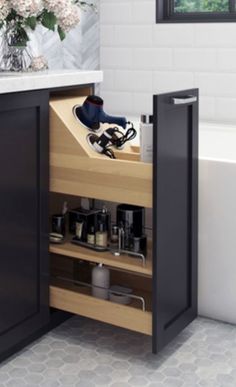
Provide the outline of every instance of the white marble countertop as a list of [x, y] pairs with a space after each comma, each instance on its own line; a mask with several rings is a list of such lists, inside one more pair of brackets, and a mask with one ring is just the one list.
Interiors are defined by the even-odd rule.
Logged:
[[47, 89], [61, 87], [99, 83], [103, 81], [103, 75], [102, 71], [94, 71], [72, 70], [49, 70], [40, 72], [12, 73], [0, 73], [0, 94], [24, 91]]

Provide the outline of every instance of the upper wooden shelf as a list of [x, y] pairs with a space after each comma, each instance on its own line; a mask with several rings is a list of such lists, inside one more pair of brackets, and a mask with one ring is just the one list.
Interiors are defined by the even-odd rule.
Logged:
[[144, 275], [145, 276], [152, 277], [152, 259], [151, 250], [149, 250], [145, 265], [144, 265], [140, 259], [126, 255], [122, 255], [118, 257], [114, 256], [111, 252], [97, 252], [68, 242], [60, 245], [52, 244], [50, 246], [50, 252], [52, 253], [74, 258], [96, 263], [102, 263], [106, 265], [111, 267]]
[[73, 108], [76, 104], [82, 104], [86, 97], [69, 97], [53, 98], [50, 102], [50, 188], [52, 192], [56, 192], [91, 198], [138, 205], [151, 208], [152, 206], [152, 165], [139, 161], [140, 156], [138, 148], [127, 145], [123, 151], [116, 151], [117, 160], [113, 160], [95, 152], [90, 147], [86, 139], [89, 131], [76, 120], [72, 112]]

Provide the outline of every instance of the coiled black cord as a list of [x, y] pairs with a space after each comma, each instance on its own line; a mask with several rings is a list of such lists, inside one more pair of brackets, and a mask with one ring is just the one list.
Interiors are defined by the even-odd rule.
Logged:
[[137, 132], [135, 128], [134, 127], [133, 123], [129, 122], [126, 123], [129, 125], [131, 125], [131, 127], [127, 129], [126, 133], [121, 132], [117, 127], [115, 133], [113, 134], [112, 139], [111, 141], [113, 146], [115, 146], [119, 149], [121, 149], [124, 147], [125, 143], [132, 140], [137, 136]]

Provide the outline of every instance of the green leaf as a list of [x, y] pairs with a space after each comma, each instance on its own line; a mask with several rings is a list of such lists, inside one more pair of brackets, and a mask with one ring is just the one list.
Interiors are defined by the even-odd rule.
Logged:
[[42, 25], [48, 29], [54, 31], [55, 31], [55, 26], [57, 23], [57, 19], [55, 15], [51, 12], [45, 11], [42, 16]]
[[32, 17], [28, 17], [26, 20], [25, 24], [33, 30], [35, 30], [37, 23], [37, 18], [34, 16], [30, 16]]
[[63, 41], [65, 39], [66, 35], [65, 33], [59, 25], [58, 28], [58, 33], [60, 37], [61, 41]]

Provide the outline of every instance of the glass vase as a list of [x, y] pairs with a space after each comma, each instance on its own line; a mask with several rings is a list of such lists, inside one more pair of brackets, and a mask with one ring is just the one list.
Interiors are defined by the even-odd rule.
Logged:
[[2, 35], [1, 47], [0, 58], [0, 71], [20, 72], [24, 72], [28, 70], [31, 65], [32, 59], [30, 51], [27, 46], [28, 45], [23, 44], [18, 35], [14, 27], [7, 27]]
[[24, 39], [22, 39], [22, 34], [20, 35], [15, 25], [11, 24], [10, 26], [7, 26], [2, 35], [1, 45], [0, 50], [0, 72], [15, 72], [38, 71], [42, 71], [48, 69], [48, 65], [47, 61], [44, 56], [40, 54], [38, 47], [37, 40], [30, 31], [24, 32], [26, 34], [23, 36], [28, 38], [28, 42]]

